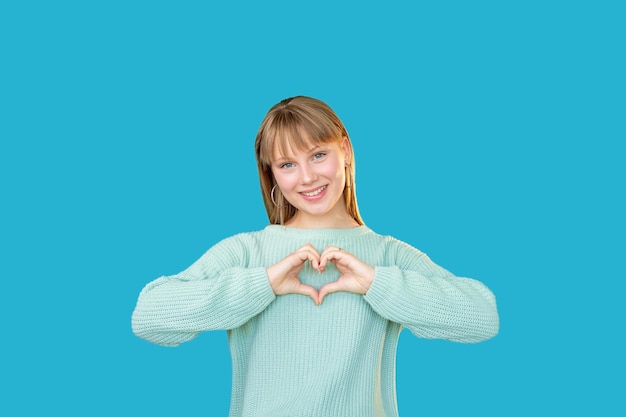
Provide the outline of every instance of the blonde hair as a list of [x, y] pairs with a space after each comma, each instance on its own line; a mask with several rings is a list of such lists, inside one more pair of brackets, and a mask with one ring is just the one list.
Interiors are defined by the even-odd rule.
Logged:
[[346, 169], [346, 186], [343, 194], [348, 214], [360, 225], [364, 224], [357, 206], [354, 180], [355, 174], [354, 152], [346, 129], [341, 121], [335, 113], [326, 103], [314, 98], [302, 96], [298, 96], [284, 99], [269, 110], [262, 122], [257, 134], [255, 142], [255, 150], [261, 188], [264, 204], [271, 224], [283, 224], [292, 218], [296, 213], [297, 209], [278, 193], [272, 197], [272, 190], [276, 183], [271, 168], [272, 158], [276, 149], [283, 155], [287, 153], [289, 148], [300, 150], [308, 150], [311, 145], [324, 144], [335, 142], [341, 145], [345, 138], [348, 142], [350, 155], [345, 155], [350, 162]]

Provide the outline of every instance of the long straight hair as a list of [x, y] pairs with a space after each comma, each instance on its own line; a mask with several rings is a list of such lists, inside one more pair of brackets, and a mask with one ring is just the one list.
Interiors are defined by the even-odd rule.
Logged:
[[303, 96], [297, 96], [282, 100], [270, 109], [263, 120], [257, 134], [255, 142], [255, 151], [261, 189], [264, 203], [268, 216], [270, 224], [283, 224], [292, 218], [298, 210], [284, 198], [277, 187], [272, 198], [272, 189], [277, 184], [271, 169], [272, 157], [276, 149], [282, 154], [286, 154], [289, 148], [300, 150], [308, 150], [312, 146], [336, 142], [340, 145], [347, 139], [349, 146], [349, 159], [350, 163], [346, 168], [346, 185], [344, 189], [343, 196], [348, 213], [359, 225], [364, 224], [359, 212], [356, 199], [355, 182], [355, 167], [354, 152], [347, 130], [337, 115], [326, 103], [314, 98]]

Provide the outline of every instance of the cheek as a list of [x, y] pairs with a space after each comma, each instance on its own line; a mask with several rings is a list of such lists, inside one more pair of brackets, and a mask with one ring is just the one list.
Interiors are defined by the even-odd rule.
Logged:
[[295, 176], [294, 175], [290, 175], [277, 171], [273, 171], [274, 179], [275, 177], [276, 182], [281, 189], [287, 189], [291, 188], [294, 184], [295, 180], [294, 181]]
[[330, 178], [341, 178], [344, 176], [344, 172], [343, 165], [339, 162], [341, 161], [334, 161], [333, 163], [328, 165], [325, 170], [325, 176], [329, 177]]

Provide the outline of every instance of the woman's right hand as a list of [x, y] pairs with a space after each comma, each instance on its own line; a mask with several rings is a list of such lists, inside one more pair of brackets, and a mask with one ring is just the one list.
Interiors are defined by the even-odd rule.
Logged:
[[316, 270], [319, 270], [320, 253], [310, 244], [306, 244], [280, 261], [266, 269], [270, 284], [273, 290], [276, 295], [295, 294], [310, 296], [317, 306], [319, 303], [319, 293], [314, 287], [303, 284], [300, 280], [298, 275], [302, 269], [307, 260], [311, 262], [311, 266]]

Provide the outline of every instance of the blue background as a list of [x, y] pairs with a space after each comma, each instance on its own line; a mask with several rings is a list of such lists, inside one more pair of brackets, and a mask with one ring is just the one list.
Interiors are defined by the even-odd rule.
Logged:
[[407, 241], [456, 274], [481, 279], [498, 295], [502, 331], [495, 339], [477, 345], [421, 340], [403, 332], [398, 353], [398, 398], [401, 416], [625, 414], [623, 341], [624, 173], [624, 8], [616, 1], [506, 1], [430, 2], [217, 2], [109, 1], [3, 2], [0, 8], [1, 325], [0, 415], [178, 415], [227, 416], [230, 388], [230, 361], [225, 332], [208, 333], [176, 349], [154, 346], [133, 336], [129, 319], [139, 291], [150, 279], [181, 271], [219, 240], [237, 232], [261, 229], [267, 222], [260, 195], [253, 151], [254, 135], [267, 109], [282, 98], [303, 93], [322, 99], [337, 111], [350, 132], [356, 152], [358, 198], [365, 221], [372, 229]]

